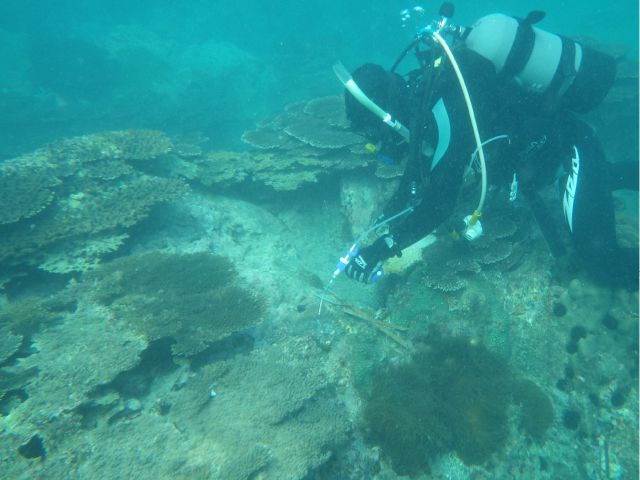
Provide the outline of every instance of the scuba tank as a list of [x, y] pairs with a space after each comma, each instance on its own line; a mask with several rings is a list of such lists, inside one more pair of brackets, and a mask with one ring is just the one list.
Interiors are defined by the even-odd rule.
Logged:
[[538, 98], [548, 107], [563, 107], [579, 113], [585, 113], [596, 107], [604, 98], [613, 84], [616, 73], [616, 63], [614, 58], [566, 37], [545, 31], [533, 26], [544, 17], [544, 13], [537, 11], [529, 14], [524, 20], [502, 14], [492, 14], [482, 17], [471, 27], [464, 32], [463, 39], [467, 47], [492, 62], [499, 76], [507, 82], [513, 81], [526, 92]]

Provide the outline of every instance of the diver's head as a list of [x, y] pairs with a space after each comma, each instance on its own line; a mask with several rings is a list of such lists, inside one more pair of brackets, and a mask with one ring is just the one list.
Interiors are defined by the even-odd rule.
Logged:
[[[408, 113], [408, 88], [404, 79], [398, 74], [384, 70], [380, 65], [372, 64], [364, 64], [356, 69], [352, 74], [352, 78], [360, 88], [374, 103], [397, 119], [404, 123], [407, 119]], [[345, 91], [345, 107], [347, 117], [351, 123], [352, 128], [373, 141], [382, 141], [390, 132], [389, 127], [356, 100], [350, 92]]]

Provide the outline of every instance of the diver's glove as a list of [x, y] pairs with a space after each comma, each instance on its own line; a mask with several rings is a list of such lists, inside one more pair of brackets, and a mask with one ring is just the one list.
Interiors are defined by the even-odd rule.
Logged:
[[371, 245], [362, 249], [359, 254], [350, 260], [346, 267], [345, 272], [347, 276], [358, 281], [366, 283], [373, 283], [383, 276], [382, 265], [383, 261], [398, 253], [398, 249], [396, 246], [392, 236], [387, 235], [378, 239]]

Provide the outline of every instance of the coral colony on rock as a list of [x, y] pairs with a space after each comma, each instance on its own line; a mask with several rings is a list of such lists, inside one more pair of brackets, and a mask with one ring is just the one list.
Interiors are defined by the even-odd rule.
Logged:
[[[125, 129], [64, 138], [0, 163], [0, 479], [314, 479], [621, 479], [638, 477], [638, 291], [606, 285], [569, 263], [553, 259], [525, 204], [488, 201], [483, 237], [466, 246], [439, 232], [401, 259], [377, 285], [366, 287], [339, 277], [323, 296], [324, 307], [318, 312], [318, 299], [340, 254], [373, 220], [398, 185], [403, 166], [386, 164], [367, 151], [364, 139], [350, 131], [341, 96], [324, 96], [290, 104], [242, 135], [245, 151], [211, 150], [204, 134], [174, 135], [151, 129]], [[600, 123], [624, 121], [627, 112], [617, 107], [637, 94], [637, 61], [602, 106]], [[620, 237], [637, 246], [637, 213], [624, 195], [616, 200]], [[111, 56], [77, 40], [69, 46], [86, 54], [96, 72], [111, 65]], [[49, 86], [67, 92], [66, 78], [51, 76]], [[69, 70], [82, 69], [82, 58], [64, 58]], [[87, 95], [102, 91], [87, 79]], [[624, 155], [612, 142], [610, 156]], [[464, 193], [460, 213], [468, 210]]]

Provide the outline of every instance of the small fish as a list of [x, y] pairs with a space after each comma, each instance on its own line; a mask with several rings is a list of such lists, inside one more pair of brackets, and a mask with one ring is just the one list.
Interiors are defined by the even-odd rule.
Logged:
[[425, 9], [423, 7], [419, 6], [414, 6], [412, 9], [413, 12], [417, 14], [423, 15], [425, 13]]

